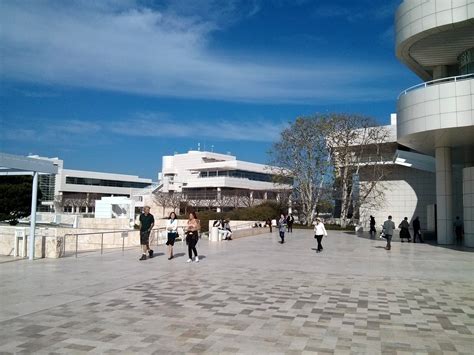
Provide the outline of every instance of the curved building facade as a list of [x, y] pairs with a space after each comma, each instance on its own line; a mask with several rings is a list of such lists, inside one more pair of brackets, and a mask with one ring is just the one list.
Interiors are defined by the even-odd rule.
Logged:
[[399, 143], [412, 149], [436, 157], [436, 222], [437, 240], [439, 244], [453, 244], [456, 240], [454, 224], [458, 215], [464, 226], [464, 244], [474, 248], [474, 201], [472, 197], [474, 190], [473, 180], [474, 154], [474, 0], [406, 0], [399, 7], [396, 14], [396, 52], [398, 59], [421, 78], [425, 82], [407, 89], [400, 94], [397, 105], [397, 134]]

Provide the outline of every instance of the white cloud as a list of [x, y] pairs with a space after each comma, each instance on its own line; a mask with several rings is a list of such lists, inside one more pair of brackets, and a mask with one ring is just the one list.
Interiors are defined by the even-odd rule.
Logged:
[[166, 117], [166, 115], [153, 113], [146, 113], [130, 119], [117, 122], [109, 128], [112, 133], [131, 136], [146, 137], [205, 138], [219, 140], [242, 141], [271, 142], [278, 138], [279, 134], [288, 123], [282, 122], [276, 122], [271, 120], [263, 119], [248, 120], [244, 121], [238, 120], [221, 120], [217, 121], [201, 120], [190, 120], [186, 122], [177, 122]]
[[0, 132], [0, 139], [12, 141], [26, 141], [42, 143], [48, 143], [55, 142], [60, 144], [75, 145], [110, 143], [114, 140], [129, 137], [186, 138], [208, 139], [218, 141], [226, 140], [231, 141], [271, 142], [277, 139], [283, 129], [288, 125], [284, 122], [265, 119], [258, 119], [242, 121], [238, 120], [221, 120], [217, 121], [201, 120], [189, 120], [189, 122], [178, 122], [171, 119], [166, 114], [158, 113], [142, 113], [127, 119], [108, 121], [104, 123], [98, 121], [66, 119], [59, 121], [37, 119], [32, 122], [22, 122], [25, 128], [19, 129], [12, 124]]
[[[10, 79], [38, 83], [117, 91], [146, 95], [258, 102], [295, 102], [377, 100], [392, 98], [393, 92], [373, 84], [378, 79], [388, 80], [396, 75], [387, 71], [385, 65], [358, 63], [353, 57], [348, 63], [332, 58], [315, 58], [311, 64], [303, 64], [297, 59], [282, 58], [278, 59], [254, 58], [245, 53], [229, 53], [217, 55], [210, 48], [211, 34], [222, 26], [216, 19], [220, 15], [225, 18], [239, 10], [238, 5], [216, 12], [211, 17], [184, 15], [185, 11], [167, 8], [162, 9], [140, 6], [130, 0], [117, 3], [110, 1], [96, 3], [87, 1], [71, 2], [38, 1], [0, 2], [0, 20], [2, 24], [0, 43], [3, 58], [2, 77]], [[257, 2], [249, 2], [255, 5], [245, 10], [248, 17], [261, 10]]]

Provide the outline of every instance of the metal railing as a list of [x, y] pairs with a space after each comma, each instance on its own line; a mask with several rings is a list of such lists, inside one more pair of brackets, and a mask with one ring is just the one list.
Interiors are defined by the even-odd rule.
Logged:
[[474, 78], [474, 72], [469, 74], [449, 77], [437, 79], [430, 81], [429, 81], [412, 86], [403, 91], [398, 95], [398, 100], [402, 95], [406, 95], [409, 92], [416, 90], [420, 88], [425, 88], [432, 85], [449, 82], [455, 82]]
[[[63, 241], [61, 249], [61, 255], [66, 257], [66, 245], [67, 237], [74, 237], [75, 249], [74, 253], [76, 258], [78, 257], [79, 243], [79, 238], [81, 237], [95, 235], [100, 235], [100, 253], [103, 254], [104, 252], [104, 235], [120, 233], [122, 240], [122, 246], [121, 248], [123, 253], [125, 249], [125, 238], [128, 238], [130, 233], [139, 233], [139, 230], [133, 230], [128, 229], [124, 230], [105, 231], [99, 232], [75, 233], [69, 233], [64, 235]], [[154, 245], [158, 246], [160, 239], [160, 233], [166, 231], [167, 228], [161, 227], [152, 230], [150, 234], [150, 246], [153, 242], [157, 243]], [[87, 249], [83, 251], [98, 251], [98, 249]], [[178, 233], [178, 234], [179, 239], [184, 237]], [[96, 243], [86, 243], [89, 244], [98, 244]]]

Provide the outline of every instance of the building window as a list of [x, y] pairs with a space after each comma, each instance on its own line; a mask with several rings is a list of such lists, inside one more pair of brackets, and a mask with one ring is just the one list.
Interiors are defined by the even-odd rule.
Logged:
[[135, 182], [127, 181], [113, 180], [99, 179], [91, 178], [69, 177], [69, 175], [66, 179], [66, 184], [80, 185], [97, 186], [111, 187], [132, 188], [144, 188], [149, 186], [152, 184], [148, 183]]

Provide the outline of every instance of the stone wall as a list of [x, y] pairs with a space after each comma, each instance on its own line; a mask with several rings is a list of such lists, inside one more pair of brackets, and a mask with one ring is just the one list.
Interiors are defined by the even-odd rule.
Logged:
[[[56, 258], [61, 257], [62, 237], [57, 237], [52, 229], [37, 229], [35, 240], [35, 256], [41, 258]], [[0, 226], [0, 255], [14, 256], [15, 238], [15, 231], [18, 227], [4, 226]], [[29, 232], [29, 228], [19, 227], [25, 230], [27, 238], [26, 244], [27, 257], [29, 250], [29, 242], [28, 238]], [[19, 243], [19, 248], [22, 249], [22, 240]], [[21, 255], [20, 249], [18, 254]]]
[[[35, 245], [36, 243], [35, 256], [37, 257], [56, 258], [73, 254], [76, 250], [76, 234], [77, 236], [77, 250], [80, 252], [87, 251], [100, 250], [102, 245], [103, 250], [134, 247], [139, 247], [140, 243], [139, 231], [132, 229], [123, 227], [123, 220], [117, 219], [92, 219], [87, 219], [89, 228], [37, 227], [36, 232]], [[29, 227], [0, 226], [0, 255], [13, 255], [15, 239], [15, 229], [20, 228], [25, 230], [27, 237], [29, 234]], [[155, 220], [155, 226], [150, 238], [151, 245], [165, 244], [167, 238], [167, 234], [164, 230], [166, 224], [166, 220], [160, 219]], [[181, 236], [184, 234], [183, 228], [186, 226], [187, 220], [178, 220], [178, 230]]]

